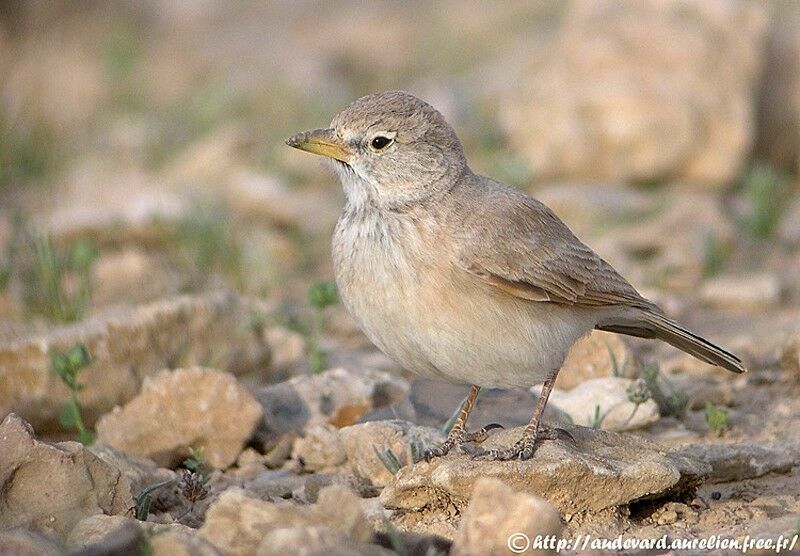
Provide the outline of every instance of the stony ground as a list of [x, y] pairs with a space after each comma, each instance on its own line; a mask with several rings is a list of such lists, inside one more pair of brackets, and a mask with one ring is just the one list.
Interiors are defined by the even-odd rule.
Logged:
[[[0, 13], [0, 167], [0, 554], [287, 554], [507, 554], [510, 535], [640, 539], [791, 538], [800, 531], [800, 130], [800, 14], [795, 3], [510, 2], [487, 13], [480, 3], [338, 3], [335, 9], [302, 3], [243, 2], [235, 7], [154, 2], [142, 7], [87, 2], [82, 8], [14, 1]], [[462, 137], [473, 169], [524, 189], [552, 207], [583, 239], [677, 320], [742, 356], [750, 372], [739, 377], [701, 363], [667, 346], [597, 332], [576, 345], [562, 370], [545, 419], [569, 431], [575, 440], [546, 441], [528, 462], [476, 462], [462, 452], [428, 463], [420, 459], [425, 447], [438, 442], [469, 386], [414, 379], [370, 345], [335, 299], [327, 242], [343, 201], [338, 186], [318, 162], [281, 144], [290, 133], [321, 125], [356, 95], [392, 87], [411, 89], [443, 110]], [[499, 422], [486, 445], [508, 445], [531, 416], [536, 391], [483, 391], [470, 418], [473, 428]]]

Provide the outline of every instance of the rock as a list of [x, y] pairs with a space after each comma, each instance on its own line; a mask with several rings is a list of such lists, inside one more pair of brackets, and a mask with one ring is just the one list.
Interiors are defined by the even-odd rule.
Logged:
[[62, 556], [63, 550], [60, 546], [49, 539], [35, 532], [21, 528], [0, 530], [0, 554], [11, 556]]
[[461, 519], [458, 530], [455, 535], [451, 554], [455, 556], [488, 555], [507, 555], [510, 551], [518, 553], [531, 551], [536, 554], [545, 554], [553, 551], [532, 549], [531, 542], [538, 537], [555, 536], [561, 532], [562, 526], [560, 514], [550, 503], [540, 497], [514, 491], [500, 480], [493, 478], [483, 478], [476, 482], [467, 508]]
[[177, 524], [159, 525], [150, 527], [149, 543], [152, 550], [152, 556], [220, 556], [221, 554], [213, 545], [201, 537], [194, 529]]
[[147, 302], [177, 291], [179, 283], [179, 277], [169, 270], [168, 263], [138, 248], [128, 248], [117, 252], [103, 253], [94, 264], [91, 271], [92, 303], [94, 307], [127, 303], [132, 304]]
[[303, 375], [278, 384], [267, 386], [257, 391], [256, 396], [264, 409], [264, 422], [259, 431], [259, 438], [265, 441], [283, 434], [326, 423], [339, 427], [353, 424], [364, 414], [376, 407], [394, 404], [407, 396], [410, 387], [405, 381], [384, 372], [372, 370], [356, 372], [341, 368], [335, 368], [316, 375]]
[[766, 59], [762, 80], [758, 114], [758, 133], [755, 148], [755, 154], [759, 159], [767, 161], [773, 166], [796, 174], [800, 171], [800, 92], [800, 6], [795, 2], [772, 3], [773, 15], [766, 47]]
[[680, 447], [671, 453], [704, 462], [710, 465], [712, 470], [708, 480], [715, 483], [738, 481], [759, 477], [769, 473], [789, 473], [795, 464], [793, 455], [782, 449], [767, 445], [753, 444], [718, 444], [698, 443]]
[[50, 351], [55, 350], [65, 351], [80, 343], [86, 346], [94, 362], [80, 372], [79, 381], [84, 387], [78, 395], [84, 418], [89, 425], [116, 405], [125, 403], [136, 395], [144, 378], [164, 369], [203, 364], [236, 374], [265, 369], [269, 361], [270, 350], [260, 333], [250, 325], [254, 319], [269, 309], [262, 302], [226, 293], [214, 293], [201, 296], [187, 296], [120, 311], [111, 316], [99, 316], [75, 325], [60, 327], [45, 335], [23, 338], [0, 345], [0, 417], [14, 411], [44, 432], [61, 430], [57, 422], [58, 413], [69, 398], [68, 390], [50, 369]]
[[439, 430], [426, 427], [420, 427], [404, 421], [395, 420], [393, 421], [376, 421], [355, 425], [341, 429], [340, 434], [341, 442], [347, 457], [347, 465], [357, 477], [361, 478], [378, 487], [394, 482], [394, 477], [377, 455], [390, 449], [403, 466], [414, 464], [415, 459], [421, 458], [425, 449], [444, 441], [445, 437]]
[[563, 390], [570, 390], [588, 379], [617, 376], [631, 378], [637, 376], [640, 363], [633, 351], [619, 335], [594, 330], [590, 335], [578, 341], [570, 350], [556, 380], [556, 388]]
[[293, 456], [301, 460], [306, 470], [317, 471], [331, 471], [345, 467], [359, 478], [374, 486], [381, 487], [393, 481], [393, 476], [377, 455], [390, 449], [401, 465], [413, 464], [414, 454], [418, 459], [427, 447], [438, 444], [446, 437], [438, 430], [426, 427], [420, 427], [404, 421], [394, 420], [391, 421], [372, 421], [338, 429], [330, 427], [317, 427], [309, 430], [306, 435], [295, 443]]
[[355, 541], [343, 533], [336, 531], [324, 526], [308, 526], [276, 529], [267, 533], [255, 551], [256, 556], [283, 556], [287, 554], [292, 554], [300, 556], [352, 556], [356, 555], [373, 556], [393, 556], [395, 552], [378, 546]]
[[306, 341], [303, 335], [283, 327], [274, 326], [264, 330], [264, 336], [266, 343], [270, 346], [272, 355], [270, 363], [272, 368], [279, 372], [285, 372], [294, 368], [306, 357]]
[[720, 276], [707, 280], [700, 289], [700, 296], [706, 304], [723, 308], [731, 308], [757, 310], [761, 311], [766, 309], [775, 307], [781, 302], [782, 286], [778, 277], [772, 274], [762, 273], [745, 276]]
[[687, 1], [651, 2], [605, 0], [569, 4], [561, 20], [557, 36], [545, 59], [535, 58], [527, 82], [516, 82], [500, 100], [502, 122], [511, 140], [540, 178], [595, 178], [637, 182], [673, 179], [719, 188], [727, 186], [736, 176], [751, 146], [754, 129], [754, 88], [760, 76], [766, 20], [766, 6], [738, 1], [708, 3]]
[[347, 455], [339, 433], [339, 429], [331, 425], [324, 424], [308, 428], [304, 436], [297, 439], [292, 447], [292, 457], [299, 460], [303, 466], [304, 470], [312, 472], [333, 469], [346, 463]]
[[630, 396], [640, 390], [649, 395], [641, 382], [626, 378], [607, 377], [588, 380], [567, 392], [556, 389], [552, 391], [548, 404], [552, 404], [571, 417], [573, 424], [595, 427], [597, 418], [601, 419], [599, 428], [616, 431], [631, 430], [649, 425], [659, 419], [659, 409], [655, 401], [649, 398], [638, 406], [630, 400]]
[[144, 540], [139, 523], [135, 518], [118, 515], [112, 516], [100, 514], [85, 517], [75, 525], [65, 541], [70, 551], [79, 551], [93, 545], [104, 545], [115, 543], [124, 538], [136, 546], [143, 544]]
[[131, 454], [150, 458], [160, 465], [173, 466], [187, 457], [191, 448], [203, 448], [208, 463], [215, 468], [226, 468], [234, 462], [261, 419], [261, 406], [229, 373], [197, 367], [162, 372], [153, 377], [145, 379], [141, 392], [127, 404], [102, 417], [97, 424], [98, 439], [118, 449]]
[[92, 549], [96, 547], [104, 554], [139, 554], [147, 552], [153, 556], [219, 556], [219, 550], [199, 536], [195, 530], [177, 523], [169, 524], [156, 524], [138, 521], [130, 517], [96, 515], [85, 518], [78, 523], [69, 535], [67, 542], [68, 548], [73, 551], [87, 550], [89, 554], [95, 554]]
[[268, 532], [280, 529], [321, 525], [344, 534], [357, 541], [366, 542], [370, 537], [371, 529], [361, 510], [358, 497], [342, 486], [334, 485], [321, 491], [317, 503], [312, 506], [300, 506], [290, 503], [276, 504], [251, 497], [242, 489], [232, 488], [222, 493], [206, 514], [206, 520], [200, 530], [200, 535], [218, 548], [225, 555], [252, 555]]
[[[776, 234], [780, 241], [789, 246], [794, 246], [800, 244], [800, 196], [795, 196], [789, 203], [782, 215], [776, 231]], [[800, 125], [800, 116], [797, 123]], [[800, 126], [797, 131], [800, 135]], [[800, 161], [800, 156], [797, 160]], [[798, 107], [800, 110], [800, 103]]]
[[85, 516], [100, 513], [115, 515], [126, 513], [133, 505], [129, 484], [121, 472], [98, 458], [82, 445], [75, 442], [64, 442], [52, 445], [36, 440], [31, 427], [15, 414], [9, 414], [0, 425], [0, 508], [0, 528], [23, 527], [36, 529], [48, 535], [63, 537]]
[[121, 471], [130, 484], [132, 494], [135, 495], [145, 488], [158, 483], [175, 478], [176, 473], [168, 469], [158, 467], [152, 460], [137, 457], [118, 450], [100, 441], [93, 444], [89, 449], [94, 455], [113, 467]]
[[[385, 507], [396, 510], [392, 520], [402, 528], [431, 532], [452, 538], [459, 515], [466, 510], [476, 481], [488, 477], [499, 479], [516, 492], [544, 497], [566, 516], [588, 512], [595, 512], [627, 505], [635, 501], [680, 496], [692, 491], [711, 471], [711, 465], [678, 455], [665, 452], [661, 446], [638, 437], [578, 427], [565, 427], [575, 439], [575, 445], [568, 441], [544, 441], [531, 460], [505, 462], [475, 461], [465, 455], [452, 455], [400, 469], [393, 482], [382, 491], [381, 499]], [[508, 447], [520, 438], [523, 427], [497, 432], [484, 443], [484, 448]]]

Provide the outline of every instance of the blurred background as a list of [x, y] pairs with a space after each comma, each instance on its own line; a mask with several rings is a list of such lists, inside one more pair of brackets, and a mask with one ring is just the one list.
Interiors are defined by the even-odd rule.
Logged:
[[[800, 3], [790, 1], [552, 1], [487, 3], [469, 0], [433, 2], [185, 1], [4, 0], [0, 5], [0, 340], [8, 341], [176, 295], [226, 289], [268, 302], [265, 320], [294, 335], [296, 369], [322, 369], [370, 349], [330, 292], [329, 238], [343, 201], [338, 183], [315, 158], [285, 147], [283, 139], [296, 131], [323, 126], [352, 99], [387, 88], [410, 90], [442, 111], [460, 134], [473, 169], [531, 193], [550, 205], [582, 238], [667, 311], [756, 361], [773, 361], [776, 347], [798, 326], [800, 263]], [[688, 360], [665, 348], [663, 358], [688, 365]]]

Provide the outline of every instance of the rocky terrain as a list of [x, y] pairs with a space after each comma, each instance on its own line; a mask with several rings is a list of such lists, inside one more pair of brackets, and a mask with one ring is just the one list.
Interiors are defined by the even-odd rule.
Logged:
[[[537, 535], [564, 539], [793, 539], [800, 531], [800, 10], [795, 2], [699, 1], [507, 2], [488, 10], [482, 2], [300, 3], [73, 3], [14, 0], [0, 6], [0, 448], [0, 555], [506, 554], [554, 551], [556, 546], [534, 546]], [[424, 448], [441, 441], [469, 386], [416, 379], [377, 351], [360, 332], [336, 299], [327, 244], [343, 200], [337, 183], [317, 161], [282, 145], [284, 136], [324, 124], [347, 102], [370, 91], [407, 88], [440, 108], [462, 136], [472, 169], [526, 190], [553, 208], [575, 232], [671, 316], [743, 357], [749, 372], [735, 377], [664, 345], [595, 332], [574, 347], [557, 382], [544, 420], [568, 431], [574, 440], [545, 441], [530, 461], [482, 462], [460, 452], [425, 463]], [[510, 444], [530, 418], [538, 391], [482, 391], [470, 420], [472, 428], [499, 422], [484, 446]], [[564, 544], [562, 552], [618, 552], [612, 546]]]

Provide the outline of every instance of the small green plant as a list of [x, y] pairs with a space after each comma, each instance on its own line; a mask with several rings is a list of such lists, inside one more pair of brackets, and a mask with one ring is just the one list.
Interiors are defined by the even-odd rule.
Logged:
[[49, 236], [35, 233], [30, 233], [28, 238], [32, 255], [29, 265], [24, 270], [25, 298], [30, 311], [43, 315], [52, 321], [66, 323], [76, 321], [83, 316], [89, 304], [91, 288], [91, 268], [98, 253], [89, 241], [80, 240], [65, 248], [58, 248]]
[[745, 228], [751, 237], [755, 239], [766, 239], [772, 236], [779, 222], [788, 192], [788, 179], [769, 166], [756, 165], [748, 172], [743, 181], [744, 192], [747, 198], [749, 210], [744, 219]]
[[78, 372], [91, 364], [91, 357], [84, 345], [80, 344], [65, 352], [53, 351], [51, 355], [51, 369], [60, 377], [62, 381], [70, 390], [70, 399], [59, 414], [59, 424], [66, 429], [73, 428], [77, 430], [78, 440], [85, 445], [92, 445], [95, 440], [95, 433], [85, 426], [76, 394], [84, 387], [76, 381]]
[[595, 430], [599, 430], [602, 426], [604, 420], [608, 413], [601, 413], [601, 409], [600, 405], [596, 405], [593, 414], [588, 423], [591, 428]]
[[231, 218], [223, 211], [202, 206], [196, 204], [178, 224], [175, 251], [178, 266], [190, 276], [187, 289], [194, 291], [207, 286], [216, 276], [231, 281], [235, 287], [240, 289], [245, 285], [242, 273], [242, 246], [231, 224]]
[[198, 448], [190, 448], [190, 456], [183, 461], [184, 467], [190, 471], [196, 474], [203, 484], [207, 483], [210, 477], [210, 466], [207, 462], [204, 455], [204, 447]]
[[134, 496], [134, 516], [137, 520], [146, 521], [149, 515], [153, 492], [167, 485], [174, 483], [176, 479], [172, 478], [149, 486], [142, 489], [139, 493]]
[[662, 375], [657, 364], [653, 363], [644, 366], [641, 372], [641, 376], [652, 398], [659, 407], [659, 413], [663, 416], [672, 416], [681, 418], [685, 415], [688, 403], [688, 397], [674, 386], [667, 378]]
[[382, 451], [373, 445], [373, 450], [378, 458], [387, 470], [394, 476], [403, 466], [398, 457], [391, 448], [386, 448]]
[[308, 291], [308, 301], [313, 311], [312, 320], [308, 341], [308, 357], [309, 371], [313, 374], [319, 373], [327, 368], [327, 353], [321, 348], [320, 343], [323, 327], [324, 329], [325, 310], [338, 302], [338, 295], [335, 285], [330, 282], [320, 282], [311, 285]]
[[188, 458], [183, 461], [184, 469], [182, 470], [178, 486], [182, 495], [189, 501], [190, 505], [187, 513], [193, 509], [196, 502], [203, 499], [208, 495], [209, 491], [206, 485], [210, 479], [210, 466], [205, 460], [203, 448], [194, 449], [190, 448], [190, 454]]
[[10, 279], [10, 267], [4, 264], [0, 264], [0, 293], [6, 290], [8, 286]]
[[704, 412], [704, 416], [706, 424], [711, 432], [720, 437], [728, 428], [729, 424], [728, 413], [724, 408], [715, 405], [710, 402], [706, 402]]
[[711, 277], [717, 275], [724, 265], [727, 255], [719, 239], [714, 235], [710, 233], [704, 237], [702, 246], [703, 262], [702, 273], [705, 278]]

